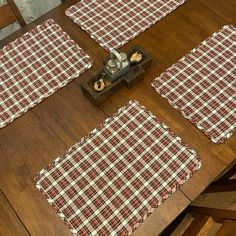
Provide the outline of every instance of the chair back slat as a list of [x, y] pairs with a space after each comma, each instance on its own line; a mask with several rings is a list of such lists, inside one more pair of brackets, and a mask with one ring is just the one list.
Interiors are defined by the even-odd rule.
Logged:
[[0, 29], [4, 28], [9, 25], [17, 21], [18, 21], [21, 26], [21, 27], [26, 25], [26, 23], [22, 16], [13, 0], [7, 0], [7, 4], [4, 5], [0, 7]]

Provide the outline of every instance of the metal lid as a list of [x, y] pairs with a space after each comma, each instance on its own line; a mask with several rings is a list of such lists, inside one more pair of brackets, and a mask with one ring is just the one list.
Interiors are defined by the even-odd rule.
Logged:
[[108, 66], [112, 68], [115, 68], [117, 65], [114, 60], [109, 60], [108, 62]]
[[127, 59], [127, 54], [122, 52], [120, 54], [122, 61], [128, 60]]

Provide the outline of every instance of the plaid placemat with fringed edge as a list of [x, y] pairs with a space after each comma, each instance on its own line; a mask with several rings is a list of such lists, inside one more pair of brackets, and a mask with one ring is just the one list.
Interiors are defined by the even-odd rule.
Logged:
[[164, 124], [136, 101], [130, 101], [127, 105], [119, 109], [119, 111], [94, 130], [86, 137], [72, 147], [63, 155], [50, 164], [36, 176], [36, 186], [43, 194], [47, 200], [56, 210], [58, 214], [66, 224], [74, 235], [86, 236], [91, 235], [129, 235], [164, 201], [191, 177], [193, 173], [201, 167], [201, 161], [195, 152], [186, 145]]
[[226, 25], [203, 42], [197, 47], [154, 80], [152, 85], [160, 95], [166, 99], [173, 107], [181, 112], [183, 116], [189, 120], [208, 136], [214, 143], [222, 143], [232, 135], [236, 128], [236, 28], [232, 25]]
[[5, 126], [21, 115], [64, 86], [92, 66], [92, 60], [61, 28], [54, 20], [50, 19], [36, 27], [9, 44], [3, 47], [0, 51], [0, 128]]
[[66, 10], [65, 14], [84, 30], [107, 51], [121, 47], [126, 43], [138, 35], [170, 13], [186, 1], [187, 0], [134, 0], [130, 1], [124, 0], [98, 0], [94, 1], [86, 0], [82, 0], [77, 3]]

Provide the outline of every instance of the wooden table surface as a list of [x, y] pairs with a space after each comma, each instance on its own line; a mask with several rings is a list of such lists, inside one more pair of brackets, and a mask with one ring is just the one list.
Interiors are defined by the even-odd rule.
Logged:
[[214, 32], [226, 24], [236, 24], [236, 0], [187, 0], [186, 3], [120, 49], [125, 51], [135, 44], [142, 46], [146, 50], [151, 52], [154, 58], [152, 65], [145, 75], [144, 80], [131, 89], [123, 88], [98, 107], [93, 106], [82, 93], [80, 87], [80, 82], [91, 75], [101, 67], [103, 58], [108, 54], [81, 29], [65, 16], [64, 11], [68, 6], [78, 1], [70, 1], [54, 9], [26, 27], [18, 31], [0, 42], [0, 48], [46, 19], [54, 18], [62, 27], [94, 60], [94, 67], [88, 71], [6, 127], [0, 130], [0, 203], [5, 205], [4, 211], [0, 210], [0, 235], [11, 235], [13, 229], [19, 235], [33, 235], [38, 236], [47, 235], [68, 236], [70, 232], [34, 185], [33, 177], [40, 170], [87, 134], [108, 116], [124, 105], [131, 99], [135, 99], [148, 108], [165, 123], [179, 136], [195, 150], [203, 160], [203, 166], [192, 178], [158, 208], [132, 235], [155, 236], [159, 233], [231, 163], [236, 157], [236, 134], [223, 144], [214, 144], [207, 137], [166, 102], [151, 86], [152, 80]]

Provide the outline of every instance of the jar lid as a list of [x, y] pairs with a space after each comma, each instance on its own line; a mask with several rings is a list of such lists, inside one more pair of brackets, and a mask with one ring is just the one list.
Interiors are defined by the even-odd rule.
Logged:
[[115, 68], [117, 65], [114, 60], [109, 60], [108, 62], [108, 66], [112, 68]]
[[122, 52], [120, 54], [122, 61], [128, 60], [127, 59], [127, 54]]

